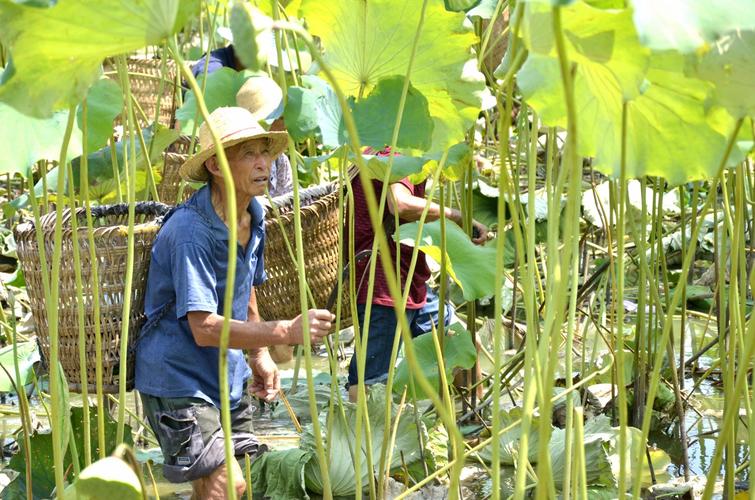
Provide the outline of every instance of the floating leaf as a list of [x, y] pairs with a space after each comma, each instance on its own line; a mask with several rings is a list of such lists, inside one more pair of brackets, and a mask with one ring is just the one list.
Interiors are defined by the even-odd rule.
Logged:
[[114, 498], [126, 500], [132, 499], [136, 500], [142, 498], [142, 488], [139, 478], [134, 471], [126, 462], [119, 458], [111, 456], [96, 461], [81, 471], [75, 482], [75, 487], [78, 494], [88, 498]]
[[[454, 223], [448, 222], [446, 228], [447, 269], [451, 278], [459, 284], [463, 291], [463, 295], [466, 300], [473, 300], [494, 294], [495, 269], [496, 265], [496, 250], [494, 245], [488, 246], [478, 246], [472, 243], [466, 233]], [[424, 224], [422, 235], [419, 242], [419, 249], [437, 261], [441, 262], [440, 235], [440, 220]], [[413, 246], [418, 228], [417, 222], [403, 224], [399, 227], [398, 236], [402, 244]]]
[[199, 0], [146, 0], [136, 3], [126, 0], [104, 0], [97, 2], [77, 0], [60, 0], [53, 6], [43, 9], [18, 4], [4, 0], [0, 4], [0, 20], [2, 43], [11, 49], [15, 71], [0, 88], [0, 99], [26, 114], [38, 117], [49, 117], [56, 110], [68, 108], [79, 103], [89, 87], [101, 75], [101, 64], [106, 57], [130, 52], [148, 45], [158, 44], [181, 28], [190, 16], [198, 11]]
[[[326, 62], [335, 76], [341, 88], [347, 95], [364, 96], [383, 78], [398, 75], [406, 75], [413, 42], [417, 34], [420, 10], [413, 0], [336, 0], [325, 3], [315, 0], [303, 0], [302, 10], [312, 33], [320, 37], [324, 46]], [[485, 85], [484, 78], [477, 70], [475, 61], [466, 64], [470, 59], [469, 47], [476, 42], [476, 35], [462, 30], [464, 14], [450, 13], [438, 2], [430, 2], [427, 7], [414, 58], [413, 68], [409, 78], [412, 84], [428, 101], [430, 114], [434, 122], [432, 150], [440, 151], [463, 139], [466, 131], [477, 118]]]
[[732, 31], [747, 29], [755, 29], [755, 3], [750, 0], [720, 0], [713, 2], [706, 0], [679, 0], [660, 2], [652, 0], [630, 0], [634, 13], [634, 21], [642, 44], [657, 50], [676, 49], [684, 53], [691, 52], [709, 42], [715, 41], [721, 34]]
[[[451, 380], [454, 369], [459, 368], [469, 369], [473, 367], [477, 358], [477, 351], [469, 332], [457, 323], [449, 326], [450, 332], [443, 340], [443, 356], [446, 378]], [[439, 391], [440, 383], [438, 359], [436, 353], [432, 333], [427, 333], [417, 337], [412, 340], [418, 364], [422, 372], [432, 385], [436, 395]], [[396, 371], [393, 387], [393, 392], [400, 395], [413, 377], [406, 358], [399, 365]], [[417, 399], [428, 399], [427, 395], [415, 381], [414, 385]], [[407, 398], [411, 397], [412, 393], [408, 393]]]

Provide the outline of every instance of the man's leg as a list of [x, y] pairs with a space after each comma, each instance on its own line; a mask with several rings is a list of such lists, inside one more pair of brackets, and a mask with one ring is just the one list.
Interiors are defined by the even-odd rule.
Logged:
[[[219, 409], [203, 400], [196, 398], [158, 398], [153, 396], [141, 394], [146, 416], [158, 439], [164, 456], [164, 472], [166, 479], [172, 482], [192, 482], [194, 498], [209, 499], [226, 498], [228, 471], [225, 459]], [[232, 432], [236, 446], [236, 437], [246, 434], [251, 437], [252, 427], [252, 415], [251, 398], [246, 392], [239, 406], [232, 411]], [[234, 460], [230, 466], [233, 472], [234, 487], [239, 496], [245, 491], [246, 483], [238, 462]]]
[[[390, 358], [397, 321], [393, 308], [373, 304], [367, 333], [365, 336], [363, 326], [360, 329], [361, 338], [367, 340], [367, 350], [365, 362], [364, 380], [358, 380], [357, 365], [357, 353], [356, 348], [350, 363], [348, 379], [349, 387], [349, 398], [353, 403], [357, 398], [358, 384], [363, 383], [367, 385], [384, 382], [387, 377], [390, 362]], [[358, 322], [360, 326], [364, 324], [364, 317], [365, 305], [359, 304], [357, 308], [358, 312]]]

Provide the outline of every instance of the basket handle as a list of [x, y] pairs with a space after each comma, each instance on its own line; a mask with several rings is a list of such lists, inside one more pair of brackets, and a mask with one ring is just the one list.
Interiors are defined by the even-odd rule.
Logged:
[[[149, 215], [157, 217], [164, 216], [172, 207], [162, 203], [150, 201], [138, 202], [135, 205], [135, 215]], [[108, 216], [122, 216], [128, 214], [129, 204], [114, 204], [112, 205], [101, 205], [92, 207], [91, 211], [93, 218], [98, 218]], [[56, 212], [50, 212], [43, 216], [40, 220], [42, 228], [47, 228], [54, 227], [56, 218]], [[72, 210], [66, 208], [62, 215], [62, 223], [64, 227], [70, 226]], [[82, 221], [85, 217], [86, 211], [86, 207], [78, 207], [75, 211], [77, 220]]]

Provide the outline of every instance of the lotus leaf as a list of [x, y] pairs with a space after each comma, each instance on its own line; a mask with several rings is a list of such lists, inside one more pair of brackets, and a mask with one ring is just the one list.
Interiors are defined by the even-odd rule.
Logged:
[[199, 0], [145, 0], [137, 3], [126, 0], [104, 0], [97, 2], [78, 0], [59, 0], [55, 5], [44, 9], [18, 4], [9, 0], [1, 0], [0, 5], [0, 37], [3, 44], [11, 49], [15, 72], [0, 87], [0, 99], [26, 114], [37, 117], [50, 117], [54, 111], [77, 105], [86, 94], [88, 88], [100, 76], [102, 61], [107, 57], [130, 52], [148, 45], [158, 44], [183, 27], [188, 18], [198, 11]]
[[629, 0], [633, 10], [634, 22], [643, 44], [656, 50], [676, 49], [685, 53], [692, 52], [708, 43], [713, 42], [723, 33], [739, 30], [755, 29], [755, 3], [750, 0], [721, 0], [714, 2], [703, 0], [670, 0], [662, 2], [656, 2], [652, 0]]
[[[312, 33], [320, 37], [325, 48], [325, 60], [345, 93], [361, 99], [384, 77], [406, 74], [412, 53], [410, 49], [417, 34], [420, 10], [413, 0], [336, 0], [326, 3], [315, 0], [303, 0], [302, 12]], [[430, 114], [434, 122], [432, 149], [438, 152], [463, 139], [466, 131], [477, 118], [485, 85], [483, 76], [476, 68], [476, 62], [470, 59], [469, 47], [477, 41], [475, 35], [462, 29], [464, 14], [447, 12], [440, 2], [429, 2], [427, 8], [409, 78], [412, 84], [428, 101]]]
[[[455, 224], [448, 222], [446, 226], [446, 263], [449, 275], [462, 289], [465, 300], [473, 300], [494, 294], [494, 281], [496, 262], [496, 252], [495, 245], [479, 246], [472, 243], [467, 235]], [[437, 261], [441, 263], [441, 255], [440, 220], [424, 224], [419, 243], [419, 249]], [[397, 236], [401, 243], [413, 246], [418, 228], [418, 222], [402, 224], [399, 228]]]
[[[473, 367], [477, 359], [477, 351], [469, 332], [458, 324], [449, 325], [450, 335], [445, 336], [443, 343], [443, 356], [446, 379], [451, 380], [454, 369], [459, 368], [469, 369]], [[435, 393], [439, 393], [440, 381], [438, 363], [432, 334], [428, 333], [417, 337], [412, 340], [415, 354], [419, 367], [434, 389]], [[393, 392], [400, 395], [405, 388], [409, 386], [410, 378], [413, 378], [408, 362], [405, 358], [399, 365], [396, 371], [393, 387]], [[416, 399], [427, 399], [429, 398], [415, 380]], [[412, 395], [408, 394], [407, 399]]]
[[75, 487], [78, 494], [86, 498], [116, 498], [126, 500], [132, 499], [136, 500], [142, 498], [142, 490], [139, 478], [131, 467], [120, 458], [110, 456], [97, 461], [82, 470], [75, 482]]
[[[578, 124], [578, 152], [584, 156], [595, 156], [595, 168], [615, 177], [620, 175], [622, 104], [627, 99], [627, 177], [632, 178], [648, 175], [661, 176], [673, 184], [715, 176], [726, 146], [726, 138], [733, 126], [733, 119], [720, 108], [708, 108], [707, 101], [711, 87], [707, 83], [683, 75], [684, 61], [680, 55], [670, 52], [653, 54], [646, 72], [644, 54], [637, 44], [628, 11], [603, 11], [578, 3], [564, 10], [566, 35], [576, 69], [574, 82]], [[532, 52], [518, 74], [519, 86], [528, 103], [535, 108], [546, 125], [565, 126], [566, 115], [558, 61], [552, 54], [553, 47], [550, 38], [531, 26], [541, 26], [549, 14], [533, 9], [530, 30], [532, 34], [525, 38]], [[603, 26], [597, 33], [583, 25]]]

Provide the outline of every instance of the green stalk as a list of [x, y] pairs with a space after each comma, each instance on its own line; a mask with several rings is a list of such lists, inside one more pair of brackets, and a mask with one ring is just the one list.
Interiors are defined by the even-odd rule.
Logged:
[[[567, 244], [559, 255], [558, 235], [560, 215], [560, 196], [568, 174], [569, 178], [569, 194], [567, 201], [564, 239], [579, 239], [576, 210], [578, 210], [581, 175], [581, 165], [576, 154], [577, 127], [572, 76], [567, 54], [561, 19], [561, 8], [557, 7], [553, 9], [553, 26], [567, 111], [567, 134], [564, 154], [555, 192], [549, 197], [548, 246], [548, 276], [549, 300], [547, 304], [544, 331], [545, 335], [540, 340], [540, 358], [546, 360], [546, 369], [541, 396], [541, 414], [546, 417], [540, 419], [539, 431], [540, 443], [538, 454], [538, 481], [536, 492], [538, 498], [556, 497], [552, 476], [548, 443], [551, 433], [551, 424], [547, 416], [551, 414], [550, 395], [552, 391], [555, 369], [558, 362], [558, 351], [561, 335], [560, 329], [563, 319], [569, 283], [568, 274], [570, 270], [572, 247]], [[573, 331], [566, 334], [573, 335]]]
[[[78, 342], [81, 390], [83, 404], [82, 409], [83, 438], [85, 467], [91, 464], [91, 440], [89, 414], [88, 384], [87, 367], [84, 300], [83, 295], [81, 255], [78, 226], [78, 217], [74, 194], [73, 172], [71, 164], [67, 163], [67, 170], [69, 190], [71, 194], [71, 227], [77, 307], [78, 337]], [[83, 131], [84, 151], [86, 151], [86, 126], [84, 125]], [[83, 103], [83, 120], [86, 120], [86, 99]]]
[[[88, 171], [88, 157], [84, 153], [81, 158], [80, 187], [80, 193], [85, 206], [87, 229], [87, 240], [89, 251], [89, 261], [91, 268], [90, 283], [93, 305], [93, 317], [98, 319], [93, 324], [95, 336], [95, 371], [96, 383], [98, 444], [99, 458], [104, 458], [107, 454], [105, 439], [105, 410], [103, 384], [103, 371], [101, 325], [99, 320], [101, 316], [98, 262], [93, 232], [94, 226], [91, 211], [91, 204], [89, 194]], [[86, 127], [85, 120], [82, 126]]]
[[[710, 475], [703, 494], [703, 498], [710, 498], [715, 481], [715, 475], [721, 463], [721, 447], [718, 442], [709, 471]], [[692, 259], [695, 252], [700, 225], [697, 225], [690, 239], [690, 250], [684, 261], [679, 280], [686, 281], [692, 263]], [[657, 353], [652, 372], [647, 404], [652, 406], [656, 393], [662, 362]], [[719, 173], [723, 171], [736, 141], [737, 135], [743, 120], [739, 119], [735, 125], [718, 169]], [[702, 218], [715, 199], [717, 184], [717, 176], [711, 183], [709, 195], [701, 212]], [[667, 314], [672, 315], [679, 303], [682, 289], [678, 287], [675, 291]], [[646, 440], [649, 432], [650, 422], [650, 413], [647, 411], [643, 419], [642, 434], [642, 443]], [[661, 345], [665, 344], [668, 340], [672, 323], [670, 316], [663, 326]], [[725, 406], [723, 426], [719, 440], [728, 433], [722, 431], [730, 426], [731, 416], [727, 419], [727, 411], [731, 413], [732, 407]], [[640, 474], [635, 477], [632, 494], [635, 496], [639, 495], [640, 485]], [[738, 369], [745, 369], [747, 365], [741, 365]], [[641, 457], [635, 457], [637, 463]], [[730, 393], [730, 397], [734, 397], [734, 393]]]
[[[228, 376], [228, 351], [230, 323], [235, 277], [238, 235], [237, 230], [236, 196], [229, 164], [220, 138], [209, 121], [209, 114], [203, 95], [195, 78], [186, 65], [175, 43], [172, 39], [169, 43], [169, 49], [178, 63], [196, 98], [198, 107], [207, 125], [215, 146], [219, 167], [222, 173], [224, 185], [227, 196], [225, 209], [228, 220], [229, 239], [228, 244], [227, 282], [224, 297], [223, 323], [219, 343], [219, 376], [221, 411], [221, 421], [224, 433], [224, 438], [227, 490], [227, 498], [235, 500], [236, 496], [234, 485], [232, 462], [234, 460], [230, 411], [230, 394]], [[308, 325], [303, 321], [303, 329], [307, 332]]]
[[116, 443], [122, 443], [124, 439], [127, 364], [128, 358], [128, 340], [129, 334], [134, 261], [135, 190], [136, 166], [136, 145], [134, 139], [134, 130], [139, 126], [135, 122], [131, 100], [131, 93], [125, 56], [118, 56], [117, 65], [122, 87], [126, 91], [127, 118], [123, 124], [128, 124], [131, 150], [130, 159], [125, 146], [123, 150], [124, 169], [127, 174], [128, 221], [127, 238], [128, 245], [126, 269], [124, 280], [123, 305], [120, 343], [119, 350], [120, 361], [119, 372], [119, 406], [116, 435]]
[[[24, 385], [21, 380], [21, 377], [18, 358], [18, 342], [17, 327], [15, 313], [15, 294], [6, 288], [8, 292], [8, 301], [11, 313], [10, 316], [10, 332], [12, 336], [11, 341], [13, 346], [14, 368], [16, 390], [19, 400], [19, 405], [23, 436], [25, 464], [25, 474], [26, 494], [27, 500], [32, 500], [33, 496], [32, 471], [31, 446], [31, 436], [32, 428], [29, 404]], [[7, 324], [7, 320], [3, 308], [0, 306], [0, 323]], [[32, 177], [30, 174], [30, 181]]]
[[[628, 422], [626, 388], [623, 380], [625, 371], [624, 364], [624, 307], [623, 302], [624, 292], [625, 266], [624, 262], [625, 252], [625, 221], [627, 197], [626, 163], [627, 151], [627, 130], [628, 108], [626, 100], [622, 103], [621, 156], [621, 165], [618, 190], [618, 206], [616, 228], [617, 255], [616, 260], [616, 288], [614, 306], [614, 313], [616, 318], [615, 329], [615, 337], [616, 347], [614, 353], [616, 365], [619, 414], [619, 430], [618, 449], [626, 451], [628, 438], [627, 434]], [[619, 456], [619, 466], [618, 489], [619, 494], [624, 495], [627, 489], [626, 482], [627, 468], [626, 453], [621, 452]]]
[[[62, 226], [63, 204], [60, 199], [64, 191], [65, 185], [64, 165], [67, 161], [67, 152], [73, 128], [76, 112], [74, 105], [69, 110], [65, 133], [60, 153], [59, 164], [61, 168], [58, 177], [56, 193], [59, 199], [56, 205], [56, 211], [52, 268], [49, 284], [45, 292], [50, 345], [50, 368], [51, 408], [51, 424], [54, 443], [62, 443], [61, 429], [56, 424], [61, 417], [62, 411], [60, 398], [61, 382], [59, 358], [59, 341], [58, 334], [59, 320], [60, 270], [62, 254]], [[65, 487], [63, 461], [65, 450], [58, 446], [53, 446], [54, 471], [56, 490], [56, 495], [61, 499]], [[40, 254], [46, 253], [45, 246], [39, 246]]]

